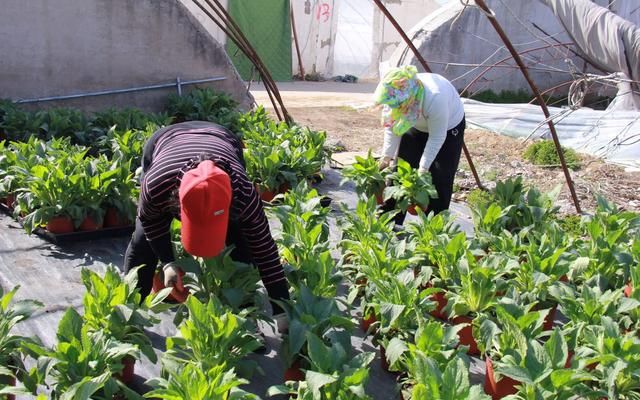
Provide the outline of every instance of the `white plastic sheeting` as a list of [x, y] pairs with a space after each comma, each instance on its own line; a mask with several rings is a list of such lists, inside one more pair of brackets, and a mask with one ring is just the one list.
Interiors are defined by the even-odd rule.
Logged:
[[[567, 108], [550, 107], [549, 110], [554, 120], [559, 139], [562, 145], [580, 152], [603, 158], [609, 162], [621, 165], [633, 170], [640, 170], [640, 112], [612, 110], [601, 111], [584, 108], [573, 111]], [[538, 105], [524, 104], [488, 104], [464, 98], [464, 103], [466, 118], [469, 123], [488, 130], [514, 137], [551, 138], [550, 132], [543, 113]]]

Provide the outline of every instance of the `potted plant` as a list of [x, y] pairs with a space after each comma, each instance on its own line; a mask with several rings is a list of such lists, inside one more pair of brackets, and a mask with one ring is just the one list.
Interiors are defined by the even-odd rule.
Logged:
[[410, 365], [415, 361], [417, 355], [423, 355], [437, 362], [438, 365], [443, 366], [463, 352], [458, 346], [459, 342], [458, 333], [462, 327], [458, 325], [454, 326], [449, 326], [436, 321], [419, 318], [418, 323], [418, 327], [412, 340], [407, 340], [396, 337], [391, 339], [388, 344], [386, 350], [386, 354], [389, 365], [393, 370], [407, 371], [409, 375], [402, 385], [409, 388], [417, 382], [412, 381], [411, 369]]
[[393, 338], [407, 339], [414, 336], [420, 318], [434, 308], [434, 303], [429, 300], [430, 290], [419, 292], [419, 284], [414, 278], [412, 270], [408, 269], [396, 275], [388, 272], [379, 277], [374, 275], [370, 279], [373, 286], [371, 297], [367, 303], [367, 307], [371, 308], [379, 320], [377, 323], [376, 342], [380, 344], [381, 357], [384, 369], [389, 369], [385, 349]]
[[145, 398], [173, 400], [174, 399], [208, 400], [258, 400], [258, 397], [239, 388], [248, 382], [237, 377], [233, 369], [229, 369], [223, 365], [215, 366], [205, 370], [194, 364], [187, 364], [175, 370], [169, 370], [166, 377], [151, 379], [145, 383], [154, 389], [145, 394]]
[[635, 332], [624, 333], [619, 328], [617, 323], [611, 318], [604, 315], [598, 325], [589, 325], [584, 330], [575, 353], [577, 368], [588, 370], [593, 377], [588, 384], [589, 388], [593, 390], [594, 398], [627, 398], [631, 399], [640, 395], [640, 361], [637, 356], [640, 349], [640, 340]]
[[496, 303], [496, 281], [499, 271], [482, 265], [478, 266], [471, 265], [463, 259], [458, 265], [460, 280], [460, 285], [450, 287], [447, 305], [444, 310], [450, 317], [454, 325], [463, 324], [463, 328], [458, 332], [461, 344], [468, 347], [468, 354], [475, 355], [480, 354], [474, 335], [474, 330], [477, 330], [477, 322], [482, 315], [491, 313]]
[[383, 195], [385, 184], [386, 173], [379, 168], [378, 162], [373, 156], [371, 150], [369, 150], [366, 157], [355, 156], [355, 163], [346, 166], [341, 172], [342, 178], [341, 185], [348, 181], [352, 181], [355, 185], [356, 193], [360, 196], [370, 197], [375, 196], [377, 204], [382, 204], [384, 200]]
[[277, 303], [286, 311], [289, 321], [288, 332], [284, 338], [281, 349], [281, 355], [286, 366], [289, 370], [285, 371], [285, 375], [291, 377], [300, 377], [300, 368], [305, 368], [306, 364], [303, 357], [306, 351], [307, 333], [309, 332], [324, 340], [340, 341], [344, 348], [349, 348], [353, 326], [352, 320], [344, 315], [339, 309], [335, 298], [325, 298], [313, 295], [310, 289], [302, 286], [292, 297], [291, 301]]
[[267, 392], [268, 396], [285, 395], [294, 396], [299, 399], [313, 398], [351, 400], [364, 399], [371, 399], [365, 393], [365, 386], [369, 377], [369, 365], [374, 357], [374, 353], [360, 353], [354, 356], [349, 348], [344, 348], [342, 342], [332, 342], [328, 343], [309, 331], [306, 338], [308, 350], [305, 357], [309, 366], [305, 373], [305, 379], [300, 381], [288, 381], [285, 385], [271, 386]]
[[397, 169], [388, 176], [391, 183], [384, 191], [384, 198], [395, 198], [397, 207], [412, 214], [416, 214], [416, 207], [426, 210], [429, 204], [430, 198], [437, 198], [438, 194], [432, 182], [430, 173], [426, 172], [420, 172], [416, 169], [412, 168], [406, 161], [399, 159], [397, 165]]
[[36, 344], [26, 344], [25, 349], [39, 362], [30, 370], [30, 376], [33, 381], [50, 387], [51, 391], [50, 398], [56, 400], [81, 395], [102, 400], [110, 400], [116, 396], [124, 396], [129, 399], [143, 399], [136, 392], [130, 389], [116, 377], [123, 369], [123, 359], [127, 357], [137, 357], [138, 349], [133, 345], [121, 343], [101, 332], [93, 332], [83, 321], [81, 316], [73, 308], [69, 308], [63, 316], [59, 324], [57, 334], [57, 342], [54, 347], [50, 349]]
[[257, 366], [255, 360], [248, 360], [244, 357], [257, 349], [260, 345], [256, 337], [247, 329], [244, 317], [233, 313], [219, 302], [215, 297], [211, 296], [207, 302], [203, 303], [194, 296], [189, 296], [185, 303], [188, 313], [188, 318], [182, 321], [178, 329], [180, 334], [167, 338], [167, 349], [163, 357], [163, 367], [168, 370], [177, 371], [187, 364], [193, 364], [203, 371], [207, 371], [218, 366], [224, 366], [228, 369], [236, 368], [242, 376], [250, 377]]
[[[91, 331], [100, 331], [108, 337], [136, 347], [152, 364], [158, 361], [150, 339], [144, 329], [152, 327], [160, 321], [151, 315], [152, 312], [158, 312], [168, 307], [161, 305], [163, 298], [168, 294], [168, 290], [153, 296], [149, 296], [141, 304], [141, 296], [136, 288], [137, 276], [137, 268], [129, 272], [125, 278], [121, 278], [118, 270], [110, 264], [102, 277], [95, 272], [85, 268], [81, 273], [82, 281], [86, 289], [83, 299], [84, 313], [83, 319], [87, 328]], [[121, 380], [127, 385], [133, 378], [135, 358], [125, 357], [123, 361], [124, 368], [120, 376]]]
[[[547, 311], [531, 311], [532, 305], [523, 306], [508, 298], [503, 298], [495, 308], [496, 322], [486, 315], [481, 315], [477, 323], [478, 329], [477, 343], [481, 353], [485, 354], [486, 368], [485, 391], [495, 399], [498, 399], [518, 391], [517, 387], [522, 383], [520, 376], [514, 373], [508, 368], [503, 369], [505, 359], [509, 366], [514, 364], [522, 366], [527, 357], [528, 343], [542, 337], [544, 320]], [[567, 361], [566, 353], [562, 363], [563, 367]]]
[[469, 367], [469, 362], [459, 356], [452, 359], [447, 363], [442, 365], [435, 360], [422, 353], [418, 352], [413, 354], [408, 361], [408, 374], [412, 385], [401, 396], [406, 400], [432, 399], [443, 400], [487, 400], [490, 398], [482, 393], [482, 388], [478, 385], [471, 386], [468, 373]]
[[6, 293], [0, 285], [0, 395], [6, 395], [9, 400], [14, 399], [16, 394], [24, 394], [24, 391], [15, 387], [16, 383], [16, 379], [25, 380], [27, 376], [20, 347], [27, 343], [33, 343], [32, 339], [17, 335], [13, 331], [17, 324], [29, 318], [42, 304], [32, 300], [25, 300], [13, 302], [14, 297], [19, 288], [18, 286]]

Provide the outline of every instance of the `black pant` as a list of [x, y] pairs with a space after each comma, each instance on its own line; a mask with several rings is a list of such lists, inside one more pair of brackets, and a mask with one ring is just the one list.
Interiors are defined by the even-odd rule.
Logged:
[[[125, 254], [124, 268], [126, 273], [136, 266], [143, 265], [138, 271], [138, 286], [143, 299], [150, 293], [155, 272], [158, 263], [158, 259], [148, 242], [144, 234], [142, 226], [138, 218], [136, 224], [134, 232]], [[253, 263], [251, 255], [252, 253], [245, 238], [242, 234], [237, 222], [230, 221], [227, 231], [226, 246], [235, 246], [230, 255], [234, 261], [250, 264]]]
[[[431, 174], [433, 183], [438, 193], [438, 198], [430, 198], [427, 212], [439, 213], [449, 208], [453, 190], [453, 185], [461, 154], [464, 137], [464, 132], [466, 125], [464, 116], [462, 120], [455, 128], [447, 131], [446, 139], [434, 160], [429, 170]], [[414, 169], [418, 167], [428, 139], [428, 133], [412, 128], [402, 135], [398, 152], [398, 158], [407, 161]], [[395, 199], [388, 199], [381, 208], [386, 213], [395, 209], [396, 203]], [[395, 224], [403, 225], [406, 213], [400, 211], [395, 218]]]

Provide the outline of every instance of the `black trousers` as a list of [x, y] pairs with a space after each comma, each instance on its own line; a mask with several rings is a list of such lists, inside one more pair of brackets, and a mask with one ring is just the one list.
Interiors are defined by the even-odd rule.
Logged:
[[[142, 265], [144, 266], [138, 270], [138, 286], [143, 299], [149, 294], [152, 288], [153, 279], [156, 269], [158, 263], [158, 259], [148, 242], [144, 234], [140, 221], [137, 218], [135, 229], [125, 254], [124, 269], [127, 274], [132, 268]], [[234, 247], [230, 255], [234, 261], [252, 264], [253, 260], [251, 256], [252, 253], [245, 238], [242, 234], [238, 224], [230, 221], [227, 232], [226, 242], [227, 246], [233, 245]]]
[[[438, 198], [431, 198], [429, 203], [428, 212], [439, 213], [449, 208], [453, 190], [453, 185], [461, 154], [464, 137], [464, 132], [466, 125], [464, 116], [462, 120], [455, 128], [447, 131], [446, 139], [428, 171], [431, 173], [433, 183], [438, 193]], [[428, 140], [428, 133], [412, 128], [402, 136], [398, 152], [398, 158], [407, 161], [413, 168], [417, 168]], [[389, 199], [381, 207], [382, 212], [388, 212], [395, 209], [396, 203], [395, 199]], [[395, 218], [395, 224], [403, 225], [406, 213], [400, 211]]]

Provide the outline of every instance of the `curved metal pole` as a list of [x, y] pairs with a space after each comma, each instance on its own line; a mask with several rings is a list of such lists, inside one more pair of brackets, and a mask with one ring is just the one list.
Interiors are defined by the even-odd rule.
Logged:
[[[412, 51], [426, 72], [432, 72], [426, 61], [400, 26], [380, 0], [373, 0], [374, 2], [399, 33], [407, 45]], [[467, 147], [463, 139], [463, 146], [464, 153], [473, 175], [477, 185], [481, 189], [485, 189], [481, 181]]]
[[490, 22], [520, 68], [521, 71], [535, 95], [545, 116], [548, 120], [549, 127], [562, 167], [568, 186], [570, 190], [577, 213], [582, 213], [573, 182], [566, 163], [553, 121], [550, 118], [550, 114], [548, 108], [537, 87], [531, 78], [526, 67], [521, 58], [492, 12], [487, 6], [484, 0], [475, 0], [478, 7], [484, 11]]

